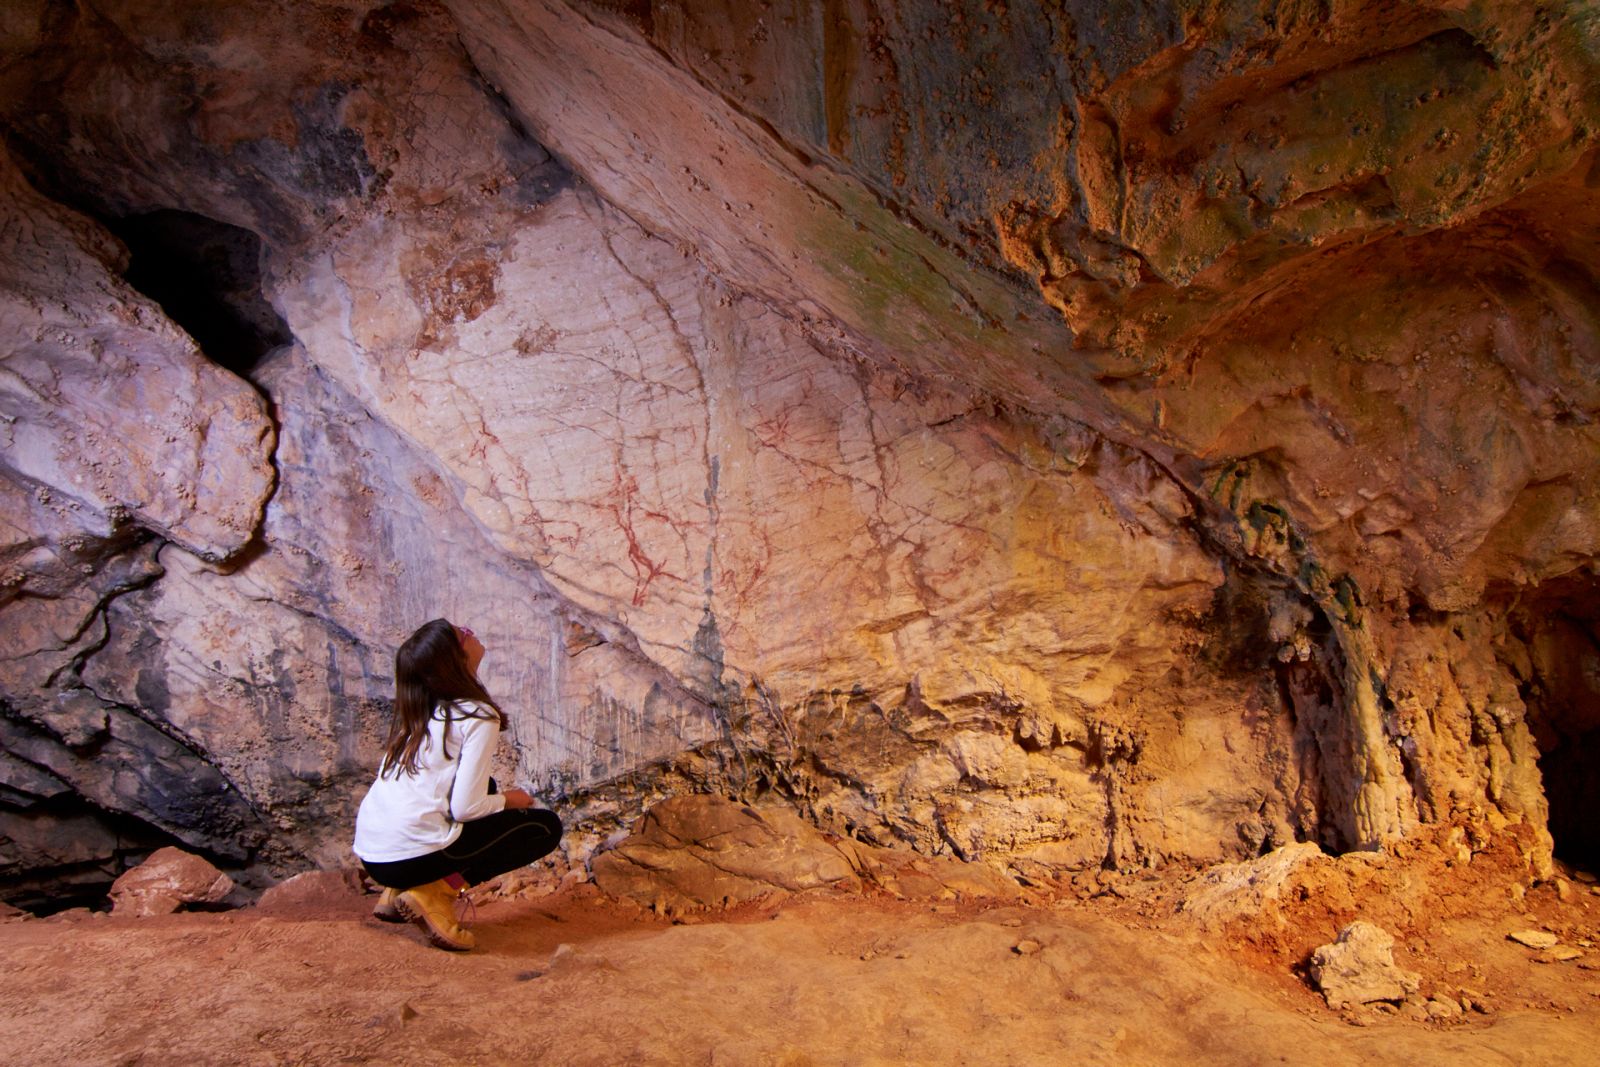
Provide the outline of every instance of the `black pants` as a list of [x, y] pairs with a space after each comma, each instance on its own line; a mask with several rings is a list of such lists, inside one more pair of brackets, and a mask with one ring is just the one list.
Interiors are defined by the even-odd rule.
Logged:
[[441, 850], [421, 856], [393, 862], [362, 862], [366, 870], [377, 884], [396, 889], [410, 889], [459, 872], [470, 886], [483, 882], [498, 875], [533, 862], [553, 851], [559, 842], [563, 828], [559, 818], [551, 811], [539, 809], [504, 810], [463, 824], [462, 831], [455, 841]]

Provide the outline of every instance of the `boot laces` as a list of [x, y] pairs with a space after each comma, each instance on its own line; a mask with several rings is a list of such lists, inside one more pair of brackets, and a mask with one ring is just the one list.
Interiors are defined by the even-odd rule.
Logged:
[[476, 908], [475, 903], [467, 890], [464, 888], [458, 892], [455, 904], [455, 908], [457, 925], [463, 928], [469, 927], [476, 919]]

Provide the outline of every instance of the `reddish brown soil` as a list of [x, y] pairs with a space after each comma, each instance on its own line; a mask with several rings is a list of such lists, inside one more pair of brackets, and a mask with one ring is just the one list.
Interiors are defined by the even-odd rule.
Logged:
[[[0, 1062], [23, 1064], [749, 1064], [753, 1065], [1306, 1063], [1331, 1064], [1573, 1064], [1591, 1060], [1600, 1032], [1600, 948], [1563, 963], [1505, 940], [1509, 929], [1548, 927], [1572, 945], [1600, 937], [1600, 897], [1574, 881], [1564, 902], [1546, 885], [1515, 902], [1493, 857], [1458, 870], [1417, 856], [1344, 877], [1348, 901], [1331, 878], [1276, 918], [1207, 934], [1173, 911], [1177, 880], [1129, 880], [1102, 897], [1009, 903], [900, 901], [874, 896], [799, 899], [673, 922], [600, 900], [590, 887], [533, 899], [488, 902], [478, 910], [478, 951], [451, 955], [426, 946], [416, 929], [371, 920], [371, 897], [335, 897], [271, 913], [251, 910], [136, 920], [80, 914], [0, 924]], [[1473, 992], [1485, 1007], [1449, 1021], [1420, 1022], [1377, 1011], [1331, 1013], [1291, 969], [1312, 946], [1331, 939], [1351, 908], [1396, 933], [1401, 964], [1424, 975], [1424, 994]], [[1447, 900], [1453, 913], [1426, 911]]]

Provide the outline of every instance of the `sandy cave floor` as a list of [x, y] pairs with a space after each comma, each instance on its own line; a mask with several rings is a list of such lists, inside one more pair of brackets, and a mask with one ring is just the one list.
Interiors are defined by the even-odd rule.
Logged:
[[582, 886], [539, 898], [492, 901], [478, 909], [478, 951], [453, 955], [428, 947], [414, 927], [381, 924], [368, 916], [373, 897], [337, 896], [271, 913], [250, 909], [135, 920], [83, 912], [0, 925], [0, 1061], [9, 1064], [593, 1064], [800, 1065], [973, 1064], [1575, 1064], [1592, 1062], [1600, 1042], [1600, 948], [1560, 963], [1504, 939], [1508, 929], [1531, 921], [1576, 939], [1600, 934], [1600, 895], [1536, 889], [1512, 908], [1488, 906], [1428, 922], [1428, 935], [1403, 941], [1396, 961], [1424, 975], [1425, 989], [1475, 988], [1488, 1009], [1445, 1022], [1420, 1022], [1374, 1011], [1334, 1013], [1294, 973], [1279, 937], [1266, 940], [1204, 933], [1160, 903], [1162, 895], [1019, 903], [902, 901], [874, 895], [794, 898], [676, 922], [601, 899], [592, 887]]

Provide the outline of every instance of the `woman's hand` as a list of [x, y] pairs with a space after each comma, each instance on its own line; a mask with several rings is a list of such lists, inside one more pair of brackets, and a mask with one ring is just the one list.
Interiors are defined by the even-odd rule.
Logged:
[[519, 788], [512, 788], [505, 791], [505, 809], [510, 810], [528, 809], [534, 806], [534, 800], [528, 792]]

